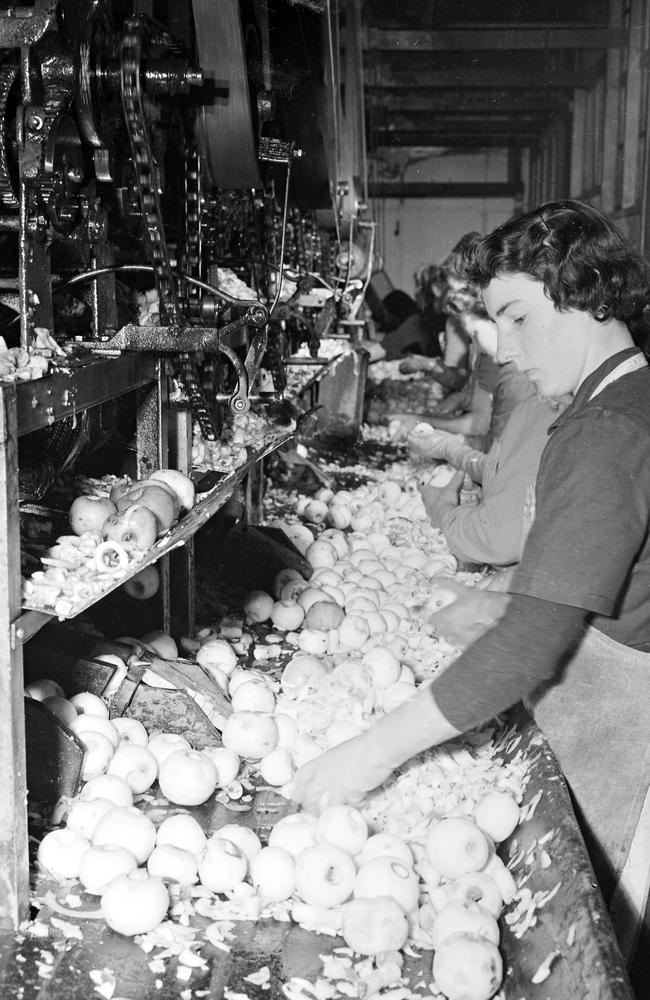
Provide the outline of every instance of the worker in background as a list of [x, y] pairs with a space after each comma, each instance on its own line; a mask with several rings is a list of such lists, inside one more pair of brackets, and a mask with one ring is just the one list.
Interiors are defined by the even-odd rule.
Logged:
[[[340, 801], [358, 801], [413, 755], [482, 724], [521, 699], [527, 698], [562, 767], [603, 896], [609, 905], [633, 845], [644, 827], [640, 820], [650, 781], [650, 467], [650, 371], [644, 354], [635, 346], [629, 325], [650, 303], [650, 266], [607, 217], [584, 203], [563, 200], [514, 217], [482, 240], [465, 262], [468, 279], [481, 288], [488, 313], [497, 325], [499, 359], [526, 373], [541, 397], [571, 394], [574, 401], [553, 423], [537, 476], [534, 519], [508, 595], [503, 595], [503, 615], [438, 677], [420, 687], [412, 699], [376, 722], [370, 729], [302, 766], [296, 774], [294, 799], [312, 809]], [[631, 906], [625, 876], [616, 901]], [[634, 879], [648, 886], [648, 871], [639, 871]]]
[[[426, 425], [420, 425], [408, 438], [411, 456], [420, 459], [441, 459], [460, 470], [447, 486], [442, 487], [430, 486], [424, 477], [420, 490], [425, 508], [433, 526], [441, 529], [452, 553], [462, 562], [502, 568], [519, 563], [529, 525], [525, 510], [533, 503], [535, 480], [550, 425], [558, 415], [561, 403], [539, 399], [531, 382], [509, 365], [501, 367], [505, 385], [492, 414], [498, 417], [490, 448], [487, 454], [464, 443], [465, 437], [433, 429], [426, 434]], [[475, 334], [482, 351], [496, 361], [497, 349], [497, 328], [491, 320], [483, 319]], [[482, 486], [480, 498], [474, 503], [460, 503], [461, 490], [467, 485], [467, 477]], [[501, 421], [501, 411], [506, 409], [505, 418]]]
[[[424, 271], [418, 272], [415, 276], [416, 289], [415, 308], [396, 325], [387, 330], [381, 341], [387, 360], [402, 359], [409, 353], [419, 358], [431, 360], [441, 355], [442, 351], [440, 339], [445, 329], [446, 316], [441, 307], [441, 298], [444, 287], [438, 280], [440, 269], [432, 266]], [[399, 294], [394, 291], [391, 295]]]
[[[432, 427], [457, 435], [463, 435], [465, 443], [484, 451], [488, 450], [494, 438], [497, 422], [502, 427], [504, 415], [502, 404], [510, 405], [499, 384], [508, 382], [509, 370], [503, 371], [490, 354], [481, 347], [479, 336], [482, 328], [492, 326], [484, 310], [475, 300], [473, 304], [460, 314], [450, 316], [448, 320], [462, 327], [464, 341], [469, 345], [468, 358], [469, 375], [462, 369], [464, 383], [462, 389], [447, 396], [436, 408], [434, 412], [424, 416], [404, 413], [394, 414], [389, 429], [393, 440], [407, 439], [415, 426], [425, 423]], [[497, 393], [498, 405], [494, 406], [495, 393]]]
[[[454, 433], [470, 434], [478, 439], [486, 437], [490, 424], [492, 396], [498, 375], [498, 366], [489, 356], [481, 352], [475, 337], [475, 325], [485, 314], [478, 305], [476, 292], [458, 272], [458, 265], [464, 251], [480, 238], [480, 234], [471, 231], [461, 238], [441, 266], [436, 287], [439, 300], [439, 309], [446, 315], [445, 328], [441, 338], [442, 355], [439, 359], [412, 355], [400, 363], [400, 371], [404, 374], [422, 372], [448, 390], [447, 396], [425, 420], [433, 426], [443, 427]], [[423, 418], [414, 414], [402, 413], [393, 415], [389, 431], [393, 440], [402, 440]], [[474, 445], [487, 449], [492, 442], [476, 440]]]

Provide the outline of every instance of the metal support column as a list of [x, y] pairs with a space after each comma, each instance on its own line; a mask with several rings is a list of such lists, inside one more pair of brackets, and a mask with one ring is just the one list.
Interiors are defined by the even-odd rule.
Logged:
[[0, 929], [16, 929], [21, 921], [27, 917], [29, 905], [29, 877], [23, 664], [22, 657], [22, 631], [16, 625], [21, 609], [21, 574], [18, 475], [18, 444], [15, 385], [0, 385], [0, 585], [4, 588], [5, 598], [0, 604], [0, 799], [2, 805], [0, 812]]

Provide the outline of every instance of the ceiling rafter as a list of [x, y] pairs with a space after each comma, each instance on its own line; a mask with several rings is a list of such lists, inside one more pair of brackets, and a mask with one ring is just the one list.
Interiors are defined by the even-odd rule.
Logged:
[[362, 47], [372, 51], [474, 51], [489, 50], [494, 51], [580, 49], [604, 49], [622, 47], [627, 41], [626, 32], [606, 27], [545, 25], [522, 27], [516, 24], [493, 25], [485, 24], [452, 29], [434, 30], [386, 30], [369, 26], [362, 33]]

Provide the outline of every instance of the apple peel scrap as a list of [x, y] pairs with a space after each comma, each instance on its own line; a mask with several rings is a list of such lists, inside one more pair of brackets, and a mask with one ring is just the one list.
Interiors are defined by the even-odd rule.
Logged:
[[62, 618], [70, 617], [78, 613], [129, 574], [136, 564], [142, 560], [144, 553], [129, 549], [117, 542], [105, 541], [95, 532], [87, 532], [79, 536], [61, 536], [41, 560], [45, 568], [36, 572], [28, 579], [23, 580], [23, 603], [26, 608], [55, 614]]

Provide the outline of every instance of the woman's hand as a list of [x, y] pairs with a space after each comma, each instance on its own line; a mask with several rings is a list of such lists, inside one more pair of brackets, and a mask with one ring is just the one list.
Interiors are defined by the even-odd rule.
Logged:
[[462, 651], [468, 647], [502, 617], [510, 600], [509, 594], [490, 591], [476, 587], [472, 588], [466, 587], [454, 602], [447, 605], [430, 617], [429, 621], [439, 635]]
[[446, 513], [457, 508], [460, 502], [460, 493], [465, 477], [465, 472], [457, 472], [445, 487], [431, 486], [425, 483], [418, 486], [426, 512], [433, 526], [439, 528]]
[[306, 810], [317, 813], [332, 805], [357, 803], [362, 800], [366, 793], [375, 788], [388, 778], [392, 771], [392, 765], [382, 754], [380, 746], [376, 741], [364, 739], [364, 733], [328, 750], [320, 756], [307, 762], [299, 768], [289, 789], [291, 798]]

